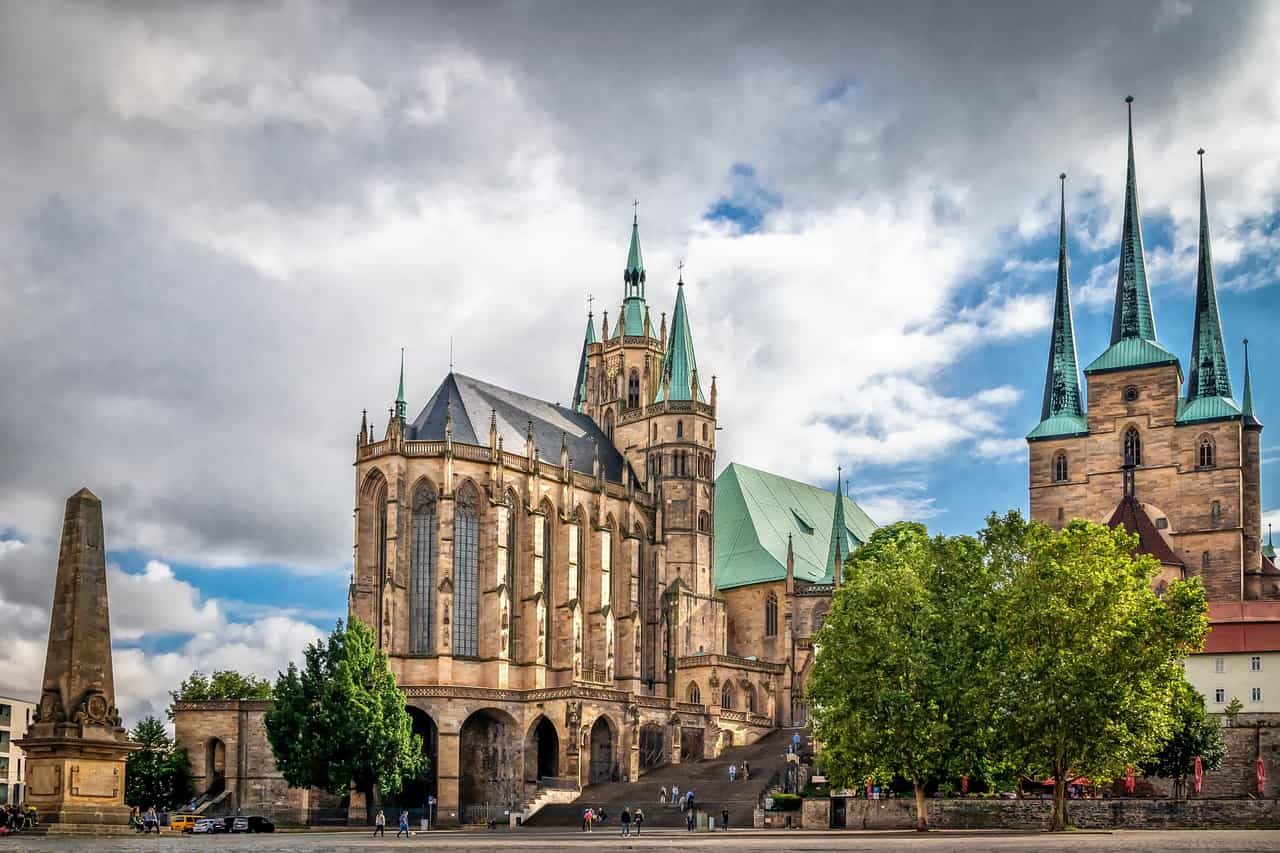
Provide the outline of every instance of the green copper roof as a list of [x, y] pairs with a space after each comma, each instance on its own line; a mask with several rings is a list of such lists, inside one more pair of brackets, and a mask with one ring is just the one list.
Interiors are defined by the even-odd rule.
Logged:
[[1115, 370], [1170, 364], [1177, 364], [1177, 358], [1159, 343], [1138, 338], [1128, 338], [1116, 342], [1084, 369], [1085, 374]]
[[629, 336], [640, 336], [646, 334], [644, 321], [645, 313], [645, 300], [638, 297], [624, 299], [614, 335], [623, 334]]
[[844, 506], [846, 499], [841, 490], [841, 472], [838, 468], [833, 504], [833, 519], [829, 535], [829, 545], [825, 571], [825, 576], [834, 580], [848, 556], [860, 543], [848, 528], [845, 516]]
[[1072, 435], [1081, 433], [1077, 422], [1083, 421], [1083, 408], [1071, 308], [1065, 208], [1065, 173], [1061, 179], [1060, 231], [1057, 281], [1048, 360], [1042, 406], [1042, 421], [1031, 434], [1038, 437], [1063, 434], [1056, 431], [1066, 427]]
[[642, 256], [638, 232], [638, 218], [633, 218], [633, 225], [626, 267], [624, 271], [624, 298], [638, 298], [643, 299], [646, 276]]
[[877, 526], [854, 501], [825, 489], [735, 463], [730, 465], [717, 477], [715, 499], [715, 545], [714, 568], [716, 588], [726, 589], [755, 583], [785, 579], [788, 534], [792, 537], [795, 579], [817, 583], [832, 582], [830, 563], [837, 497], [845, 518], [844, 531], [849, 552], [867, 540]]
[[669, 377], [670, 400], [690, 400], [695, 398], [700, 402], [706, 403], [699, 381], [695, 387], [697, 366], [684, 296], [684, 285], [682, 279], [678, 284], [676, 301], [673, 313], [669, 340], [664, 359], [656, 402], [666, 400], [666, 385]]
[[1085, 435], [1089, 433], [1087, 418], [1082, 415], [1055, 415], [1041, 421], [1026, 437], [1029, 441]]
[[595, 341], [595, 325], [589, 310], [586, 316], [586, 333], [582, 340], [582, 356], [577, 363], [577, 382], [573, 383], [573, 411], [582, 411], [582, 406], [586, 405], [586, 351]]
[[1128, 159], [1121, 248], [1111, 339], [1113, 345], [1122, 340], [1130, 339], [1157, 340], [1149, 288], [1146, 275], [1136, 180], [1132, 122], [1132, 97], [1129, 97], [1128, 146]]
[[1248, 340], [1244, 338], [1244, 383], [1243, 400], [1241, 409], [1246, 425], [1255, 426], [1262, 426], [1261, 422], [1257, 417], [1252, 391], [1251, 378], [1248, 354]]
[[1221, 420], [1235, 419], [1241, 417], [1241, 410], [1230, 397], [1213, 396], [1191, 399], [1183, 398], [1179, 399], [1176, 423], [1185, 424]]
[[1199, 248], [1195, 319], [1186, 394], [1188, 400], [1212, 397], [1230, 398], [1232, 394], [1223, 342], [1217, 297], [1213, 276], [1203, 164], [1203, 150], [1201, 148], [1200, 217]]
[[401, 359], [399, 381], [397, 396], [395, 403], [395, 416], [402, 420], [407, 416], [407, 405], [405, 400], [404, 385], [404, 349], [401, 347]]

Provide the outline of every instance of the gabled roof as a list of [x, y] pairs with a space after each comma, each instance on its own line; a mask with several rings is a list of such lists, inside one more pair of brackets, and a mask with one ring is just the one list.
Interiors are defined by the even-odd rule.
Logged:
[[[714, 582], [719, 590], [786, 578], [787, 535], [792, 537], [795, 579], [826, 584], [834, 580], [828, 563], [832, 548], [832, 536], [837, 493], [733, 462], [716, 478]], [[844, 520], [846, 556], [868, 539], [877, 526], [853, 500], [840, 497]]]
[[684, 296], [684, 285], [682, 280], [678, 283], [676, 300], [669, 337], [660, 377], [656, 401], [660, 402], [666, 399], [666, 383], [670, 380], [670, 400], [691, 400], [696, 398], [698, 402], [706, 402], [698, 380], [695, 388], [695, 378], [697, 366]]
[[591, 475], [597, 446], [604, 475], [611, 482], [625, 483], [624, 474], [635, 475], [612, 443], [588, 416], [570, 409], [456, 373], [449, 373], [413, 423], [407, 437], [416, 440], [444, 440], [446, 415], [451, 416], [453, 441], [487, 446], [491, 413], [496, 416], [497, 430], [507, 452], [523, 454], [530, 420], [532, 424], [534, 444], [542, 460], [551, 464], [559, 464], [562, 435], [567, 444], [573, 470]]
[[1139, 538], [1139, 552], [1154, 556], [1162, 565], [1186, 568], [1185, 564], [1177, 555], [1171, 544], [1152, 519], [1145, 505], [1132, 496], [1124, 496], [1107, 523], [1110, 527], [1123, 526], [1128, 532], [1137, 534]]

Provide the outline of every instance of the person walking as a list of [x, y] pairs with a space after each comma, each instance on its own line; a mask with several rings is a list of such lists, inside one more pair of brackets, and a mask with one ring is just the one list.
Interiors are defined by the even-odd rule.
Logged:
[[589, 832], [590, 814], [590, 807], [584, 807], [582, 814], [582, 832]]
[[664, 784], [660, 789], [659, 803], [664, 805], [667, 801], [668, 795], [668, 789]]
[[671, 804], [676, 804], [680, 803], [679, 789], [677, 784], [673, 783], [671, 787]]
[[380, 835], [385, 837], [385, 827], [386, 819], [383, 810], [379, 809], [375, 817], [373, 834], [375, 838]]
[[750, 777], [750, 771], [749, 762], [744, 760], [742, 767], [742, 772], [744, 781], [749, 781]]
[[694, 793], [690, 788], [685, 795], [686, 809], [692, 812], [695, 801]]
[[637, 806], [633, 814], [633, 821], [635, 829], [635, 834], [638, 838], [644, 819], [643, 810]]
[[628, 806], [625, 805], [620, 815], [621, 835], [629, 838], [632, 816]]
[[696, 822], [695, 814], [691, 808], [686, 813], [686, 819], [687, 831], [692, 832], [694, 831]]
[[728, 769], [729, 780], [731, 784], [735, 782], [737, 770], [736, 764], [731, 763]]
[[723, 808], [721, 813], [722, 821], [722, 827], [723, 831], [727, 831], [729, 828], [729, 812], [727, 808]]
[[402, 809], [399, 816], [398, 829], [396, 837], [399, 838], [403, 832], [403, 836], [407, 838], [411, 837], [409, 830], [409, 815], [407, 811]]

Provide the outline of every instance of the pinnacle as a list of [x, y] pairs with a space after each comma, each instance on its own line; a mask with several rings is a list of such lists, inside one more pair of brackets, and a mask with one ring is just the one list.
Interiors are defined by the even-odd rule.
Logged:
[[83, 487], [71, 496], [74, 499], [88, 500], [97, 503], [101, 503], [100, 499], [87, 487]]

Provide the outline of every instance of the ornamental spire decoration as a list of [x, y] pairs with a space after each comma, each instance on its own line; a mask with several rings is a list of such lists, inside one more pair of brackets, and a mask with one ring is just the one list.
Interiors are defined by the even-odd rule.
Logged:
[[596, 343], [595, 332], [592, 313], [589, 311], [573, 398], [572, 407], [575, 411], [582, 412], [586, 403], [587, 391], [588, 357], [590, 345]]
[[1222, 335], [1217, 296], [1213, 276], [1203, 162], [1204, 148], [1197, 152], [1200, 158], [1200, 215], [1199, 248], [1196, 300], [1196, 311], [1186, 394], [1188, 401], [1205, 397], [1231, 397], [1231, 388]]
[[1137, 338], [1155, 342], [1156, 333], [1149, 288], [1146, 275], [1137, 188], [1133, 137], [1132, 108], [1133, 96], [1126, 96], [1128, 107], [1128, 156], [1121, 250], [1111, 340], [1112, 345], [1123, 339]]
[[842, 566], [849, 553], [848, 537], [844, 511], [844, 497], [841, 486], [842, 478], [842, 468], [838, 466], [835, 490], [835, 506], [826, 569], [831, 572], [833, 584], [838, 588], [842, 579]]
[[395, 403], [394, 416], [402, 421], [406, 418], [407, 412], [407, 405], [405, 400], [404, 383], [404, 349], [402, 346], [398, 391]]
[[1248, 352], [1248, 341], [1246, 337], [1243, 341], [1244, 353], [1244, 386], [1241, 410], [1245, 425], [1261, 427], [1261, 422], [1257, 416], [1253, 397]]
[[633, 225], [626, 267], [624, 271], [625, 297], [644, 296], [645, 270], [642, 257], [638, 232], [638, 200], [633, 203], [633, 208], [637, 208], [633, 213]]
[[666, 400], [695, 400], [702, 403], [706, 401], [697, 379], [698, 375], [695, 353], [685, 303], [684, 286], [682, 274], [677, 286], [677, 295], [670, 330], [670, 335], [663, 361], [661, 379], [662, 386], [657, 396], [657, 403]]
[[1042, 408], [1042, 421], [1060, 415], [1083, 416], [1082, 399], [1071, 306], [1065, 206], [1065, 187], [1066, 173], [1061, 173], [1060, 178], [1060, 232], [1058, 252], [1058, 268], [1051, 336]]

